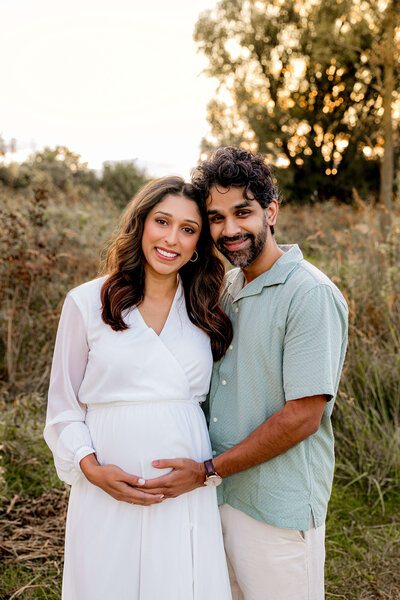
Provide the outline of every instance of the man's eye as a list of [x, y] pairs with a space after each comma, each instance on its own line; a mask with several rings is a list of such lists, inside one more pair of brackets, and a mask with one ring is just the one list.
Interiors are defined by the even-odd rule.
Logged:
[[209, 223], [214, 223], [218, 222], [222, 220], [222, 217], [218, 215], [214, 215], [216, 216], [210, 217], [209, 221], [211, 222]]
[[246, 216], [250, 214], [250, 211], [246, 210], [240, 210], [242, 211], [238, 211], [237, 216]]

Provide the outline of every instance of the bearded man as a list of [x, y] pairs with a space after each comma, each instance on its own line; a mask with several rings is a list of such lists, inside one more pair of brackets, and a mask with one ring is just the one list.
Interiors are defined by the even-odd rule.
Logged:
[[207, 409], [213, 456], [203, 464], [185, 459], [155, 461], [155, 466], [174, 468], [171, 473], [145, 484], [154, 491], [172, 497], [201, 485], [217, 484], [224, 541], [231, 572], [233, 598], [249, 600], [324, 600], [325, 521], [334, 468], [334, 447], [331, 416], [347, 345], [347, 305], [341, 293], [326, 275], [304, 259], [298, 245], [278, 245], [273, 235], [278, 213], [278, 191], [270, 170], [263, 157], [234, 147], [220, 149], [194, 171], [192, 181], [206, 201], [211, 234], [218, 249], [236, 268], [228, 272], [220, 304], [233, 321], [234, 337], [227, 353], [214, 367]]

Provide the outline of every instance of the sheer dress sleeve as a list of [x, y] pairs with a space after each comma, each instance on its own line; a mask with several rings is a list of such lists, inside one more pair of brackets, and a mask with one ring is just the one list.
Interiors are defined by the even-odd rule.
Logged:
[[44, 437], [53, 454], [56, 470], [60, 479], [71, 485], [81, 473], [79, 462], [87, 455], [95, 452], [89, 431], [85, 423], [86, 408], [79, 400], [78, 396], [80, 387], [84, 377], [88, 358], [89, 349], [87, 339], [87, 329], [81, 311], [72, 296], [68, 294], [63, 307], [58, 328], [51, 371], [46, 422], [44, 433]]

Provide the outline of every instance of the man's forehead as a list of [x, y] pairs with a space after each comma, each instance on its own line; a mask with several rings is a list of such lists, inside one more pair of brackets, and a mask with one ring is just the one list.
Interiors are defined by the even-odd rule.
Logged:
[[213, 210], [217, 208], [226, 210], [250, 206], [254, 198], [253, 194], [249, 191], [246, 192], [245, 187], [239, 187], [233, 186], [227, 187], [223, 187], [219, 185], [215, 185], [210, 188], [210, 192], [206, 202], [207, 204], [207, 208]]

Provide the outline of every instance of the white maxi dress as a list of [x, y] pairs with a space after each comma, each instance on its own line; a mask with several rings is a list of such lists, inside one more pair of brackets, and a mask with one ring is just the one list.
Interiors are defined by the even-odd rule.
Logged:
[[231, 600], [215, 489], [203, 487], [148, 507], [118, 501], [87, 480], [79, 468], [80, 459], [95, 451], [100, 464], [115, 464], [127, 472], [147, 479], [159, 476], [169, 470], [154, 469], [151, 464], [154, 459], [187, 457], [201, 462], [212, 456], [205, 419], [199, 403], [203, 401], [208, 390], [212, 364], [209, 337], [188, 320], [182, 286], [178, 287], [168, 318], [160, 335], [146, 325], [137, 308], [127, 311], [123, 316], [130, 329], [117, 333], [101, 320], [100, 290], [104, 277], [82, 285], [69, 292], [63, 307], [57, 336], [50, 383], [45, 438], [52, 451], [59, 478], [71, 485], [66, 534], [62, 600]]

